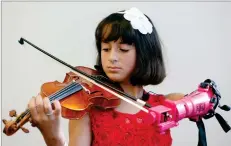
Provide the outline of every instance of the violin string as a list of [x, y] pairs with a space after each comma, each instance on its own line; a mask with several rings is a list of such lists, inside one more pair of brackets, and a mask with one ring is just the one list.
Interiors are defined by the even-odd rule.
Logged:
[[80, 84], [76, 83], [72, 83], [72, 85], [67, 88], [60, 93], [58, 93], [54, 95], [50, 96], [50, 98], [49, 98], [51, 102], [56, 99], [59, 100], [60, 100], [78, 91], [82, 89], [82, 86]]
[[62, 94], [68, 93], [70, 89], [71, 90], [74, 88], [75, 84], [76, 83], [72, 82], [71, 83], [67, 85], [67, 86], [60, 90], [56, 92], [49, 96], [50, 103], [51, 102], [52, 102], [56, 99], [60, 100], [59, 97], [63, 95]]
[[63, 95], [58, 96], [58, 98], [56, 99], [60, 100], [64, 98], [77, 92], [78, 91], [82, 90], [82, 86], [80, 84], [76, 83], [74, 83], [74, 86], [70, 89], [68, 89], [70, 90], [65, 93], [63, 93]]

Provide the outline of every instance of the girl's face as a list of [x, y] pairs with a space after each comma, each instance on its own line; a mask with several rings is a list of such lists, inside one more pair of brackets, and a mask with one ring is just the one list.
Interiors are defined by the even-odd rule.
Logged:
[[103, 69], [106, 74], [112, 81], [121, 83], [128, 82], [129, 82], [130, 78], [131, 75], [135, 67], [136, 61], [136, 50], [134, 45], [122, 44], [120, 39], [116, 40], [118, 41], [113, 41], [106, 43], [102, 42], [101, 45], [101, 57], [102, 65]]

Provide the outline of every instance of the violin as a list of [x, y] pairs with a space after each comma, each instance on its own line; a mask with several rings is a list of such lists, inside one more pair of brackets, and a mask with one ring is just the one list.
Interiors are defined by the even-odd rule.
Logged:
[[[141, 100], [131, 96], [123, 92], [120, 87], [111, 81], [106, 77], [96, 70], [82, 66], [74, 67], [68, 64], [61, 60], [38, 47], [27, 40], [23, 38], [20, 38], [19, 42], [22, 46], [25, 42], [33, 47], [73, 70], [67, 73], [62, 83], [57, 81], [44, 83], [41, 87], [40, 94], [43, 98], [48, 97], [51, 103], [55, 100], [59, 100], [61, 107], [61, 114], [63, 118], [70, 119], [79, 119], [83, 117], [87, 113], [90, 111], [92, 107], [98, 107], [104, 109], [114, 108], [120, 105], [121, 99], [135, 106], [145, 112], [149, 113], [148, 109], [144, 108], [146, 107], [150, 108], [151, 106], [147, 103]], [[9, 113], [10, 117], [15, 117], [15, 119], [8, 121], [3, 118], [3, 122], [5, 125], [3, 132], [8, 136], [10, 136], [17, 132], [20, 129], [26, 133], [29, 133], [29, 130], [23, 127], [23, 125], [30, 121], [30, 111], [31, 110], [27, 109], [18, 116], [15, 110], [11, 110]]]

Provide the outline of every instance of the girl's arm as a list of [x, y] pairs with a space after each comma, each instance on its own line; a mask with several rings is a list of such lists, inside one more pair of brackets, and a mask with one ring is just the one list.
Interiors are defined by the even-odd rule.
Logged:
[[171, 93], [164, 96], [167, 98], [167, 99], [175, 101], [180, 99], [184, 97], [186, 95], [182, 93]]
[[69, 146], [90, 146], [91, 144], [91, 135], [92, 137], [91, 130], [90, 119], [88, 114], [86, 114], [82, 119], [76, 120], [69, 120]]

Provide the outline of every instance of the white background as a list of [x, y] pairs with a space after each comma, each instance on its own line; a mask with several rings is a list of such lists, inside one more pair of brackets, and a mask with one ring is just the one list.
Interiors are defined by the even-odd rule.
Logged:
[[[222, 94], [222, 104], [227, 104], [231, 105], [231, 94], [230, 90], [231, 84], [231, 57], [231, 53], [230, 49], [231, 45], [231, 3], [221, 2], [128, 2], [120, 3], [116, 2], [13, 2], [3, 2], [2, 5], [2, 112], [2, 118], [10, 119], [7, 112], [13, 109], [17, 110], [18, 114], [26, 109], [29, 99], [33, 96], [38, 94], [43, 83], [56, 80], [62, 82], [69, 69], [39, 52], [27, 44], [21, 46], [18, 42], [21, 36], [52, 54], [74, 66], [82, 66], [93, 67], [96, 59], [96, 52], [94, 38], [94, 32], [97, 25], [103, 18], [113, 12], [135, 6], [149, 16], [153, 21], [164, 45], [164, 54], [167, 70], [167, 78], [163, 83], [157, 86], [149, 86], [145, 89], [158, 93], [166, 94], [174, 92], [188, 93], [196, 89], [198, 84], [208, 78], [213, 79], [218, 85], [219, 89]], [[173, 142], [173, 146], [197, 146], [198, 137], [196, 124], [186, 119], [180, 122], [180, 126], [172, 129]], [[40, 146], [45, 144], [39, 131], [35, 128], [30, 127], [30, 123], [24, 126], [30, 129], [30, 134], [24, 134], [21, 130], [9, 137], [3, 134], [2, 137], [2, 145], [7, 146], [26, 145]], [[228, 146], [231, 142], [231, 132], [225, 133], [219, 125], [215, 117], [204, 122], [206, 127], [208, 146]], [[218, 111], [231, 125], [231, 116], [230, 112]], [[63, 119], [62, 124], [66, 137], [68, 137], [67, 120]]]

